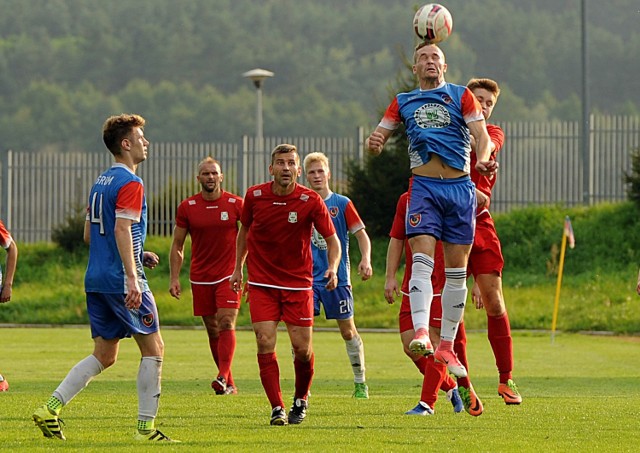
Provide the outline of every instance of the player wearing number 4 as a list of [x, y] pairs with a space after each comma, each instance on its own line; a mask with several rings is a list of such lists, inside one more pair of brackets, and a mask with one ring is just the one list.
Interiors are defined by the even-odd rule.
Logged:
[[475, 225], [475, 190], [469, 175], [471, 146], [470, 136], [474, 136], [477, 158], [476, 169], [480, 174], [490, 176], [497, 170], [497, 163], [490, 160], [490, 140], [480, 104], [467, 87], [445, 83], [444, 77], [447, 67], [444, 54], [438, 46], [421, 42], [414, 52], [413, 73], [418, 77], [419, 87], [411, 92], [398, 94], [387, 109], [382, 120], [366, 141], [366, 147], [371, 154], [378, 155], [397, 126], [404, 123], [409, 141], [410, 164], [412, 172], [406, 230], [413, 256], [412, 275], [410, 283], [410, 303], [416, 334], [410, 345], [411, 351], [424, 355], [434, 354], [428, 331], [430, 308], [433, 297], [432, 277], [436, 240], [443, 240], [446, 282], [442, 294], [441, 340], [435, 354], [435, 359], [446, 364], [449, 371], [459, 377], [466, 377], [467, 371], [454, 352], [453, 346], [459, 324], [463, 316], [467, 293], [466, 281], [468, 258], [473, 240]]
[[[103, 127], [103, 141], [114, 157], [115, 162], [111, 168], [99, 176], [91, 189], [83, 238], [89, 245], [89, 260], [85, 278], [86, 303], [94, 346], [93, 353], [75, 365], [46, 402], [34, 412], [32, 418], [45, 437], [66, 440], [61, 428], [60, 411], [89, 384], [91, 380], [116, 362], [120, 339], [133, 336], [141, 353], [137, 377], [138, 413], [136, 440], [173, 441], [154, 427], [161, 391], [161, 374], [163, 362], [164, 346], [159, 329], [158, 311], [142, 266], [153, 268], [158, 262], [157, 254], [142, 251], [146, 235], [147, 210], [143, 182], [135, 173], [137, 166], [147, 158], [148, 143], [143, 131], [145, 121], [141, 116], [125, 114], [108, 118]], [[98, 412], [82, 414], [85, 417], [99, 418]]]
[[349, 250], [349, 233], [353, 234], [358, 242], [361, 258], [358, 268], [358, 273], [364, 282], [372, 276], [371, 257], [371, 242], [365, 230], [364, 224], [350, 199], [342, 195], [334, 193], [329, 189], [329, 181], [331, 177], [328, 158], [322, 153], [316, 152], [305, 156], [304, 165], [307, 180], [311, 188], [321, 196], [327, 207], [341, 244], [342, 256], [338, 270], [338, 284], [336, 290], [330, 291], [325, 290], [326, 281], [324, 277], [327, 261], [326, 241], [314, 230], [312, 241], [314, 280], [314, 315], [319, 316], [321, 303], [327, 319], [336, 319], [341, 335], [345, 342], [347, 353], [354, 375], [354, 397], [360, 399], [368, 398], [368, 388], [365, 377], [365, 366], [364, 345], [355, 325], [354, 316], [353, 296], [351, 288]]
[[[504, 300], [501, 277], [504, 264], [501, 246], [489, 209], [491, 193], [497, 178], [484, 176], [477, 172], [474, 167], [475, 157], [472, 153], [471, 177], [476, 186], [477, 207], [475, 236], [469, 259], [468, 271], [474, 278], [474, 286], [472, 292], [472, 299], [477, 308], [485, 307], [488, 323], [488, 336], [494, 355], [499, 374], [498, 392], [507, 404], [519, 404], [523, 401], [512, 378], [513, 362], [513, 351], [509, 320]], [[488, 121], [496, 104], [500, 91], [498, 84], [490, 79], [482, 78], [470, 80], [467, 85], [481, 104], [484, 118]], [[495, 160], [504, 142], [504, 133], [498, 125], [486, 124], [491, 141], [491, 159]], [[472, 138], [472, 149], [476, 144]]]

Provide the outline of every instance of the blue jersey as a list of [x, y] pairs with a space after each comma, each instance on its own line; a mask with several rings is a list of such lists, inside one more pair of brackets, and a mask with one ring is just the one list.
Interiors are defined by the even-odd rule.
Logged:
[[388, 107], [382, 120], [379, 125], [386, 129], [395, 130], [401, 122], [405, 125], [409, 143], [410, 168], [416, 168], [429, 162], [431, 153], [435, 153], [447, 164], [453, 168], [470, 173], [470, 134], [466, 123], [483, 120], [482, 110], [480, 105], [468, 88], [450, 83], [444, 83], [437, 88], [428, 90], [415, 89], [409, 92], [399, 93]]
[[127, 280], [116, 242], [114, 230], [117, 217], [133, 220], [131, 228], [133, 243], [133, 251], [139, 286], [142, 291], [150, 291], [143, 268], [143, 247], [146, 237], [147, 209], [143, 181], [124, 165], [116, 163], [108, 170], [99, 176], [91, 189], [88, 206], [87, 218], [90, 222], [90, 248], [88, 265], [85, 276], [85, 292], [124, 294], [128, 293]]
[[[351, 286], [350, 273], [349, 248], [349, 233], [353, 234], [365, 227], [351, 200], [345, 196], [335, 193], [331, 193], [324, 201], [327, 207], [341, 245], [342, 254], [337, 273], [338, 281], [338, 286]], [[325, 285], [327, 282], [323, 275], [328, 267], [327, 245], [325, 240], [314, 228], [312, 238], [311, 245], [313, 257], [313, 269], [314, 285]]]

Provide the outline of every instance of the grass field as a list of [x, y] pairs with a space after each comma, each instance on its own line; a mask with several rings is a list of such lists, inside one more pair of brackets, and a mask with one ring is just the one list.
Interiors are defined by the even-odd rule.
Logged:
[[[489, 452], [568, 451], [637, 451], [640, 440], [640, 340], [636, 338], [560, 334], [551, 345], [549, 334], [516, 332], [513, 337], [516, 359], [515, 379], [525, 400], [521, 406], [506, 406], [496, 394], [497, 376], [485, 333], [475, 332], [469, 335], [469, 354], [472, 379], [485, 407], [485, 413], [476, 419], [465, 413], [455, 415], [443, 395], [437, 404], [434, 417], [409, 417], [402, 414], [418, 402], [422, 377], [402, 352], [397, 333], [362, 332], [367, 358], [367, 378], [372, 398], [360, 402], [351, 398], [352, 374], [338, 332], [315, 332], [316, 366], [308, 419], [300, 426], [272, 427], [268, 424], [270, 409], [259, 380], [252, 332], [238, 331], [238, 346], [233, 369], [239, 395], [222, 397], [213, 395], [209, 385], [214, 373], [203, 330], [163, 330], [166, 346], [159, 428], [183, 442], [177, 445], [138, 445], [131, 440], [137, 411], [135, 381], [139, 357], [133, 340], [123, 341], [118, 363], [98, 377], [63, 412], [67, 442], [44, 438], [29, 418], [33, 410], [45, 401], [71, 367], [92, 350], [88, 327], [76, 328], [0, 328], [1, 370], [11, 383], [10, 392], [0, 393], [0, 450], [37, 452], [63, 449], [84, 452], [165, 450], [170, 451], [263, 451], [283, 449], [291, 451], [485, 451]], [[280, 363], [283, 393], [289, 398], [293, 391], [293, 374], [286, 332], [280, 332]]]

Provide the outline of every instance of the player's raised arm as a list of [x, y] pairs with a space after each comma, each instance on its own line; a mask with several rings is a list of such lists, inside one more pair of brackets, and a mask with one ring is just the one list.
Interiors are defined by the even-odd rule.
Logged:
[[486, 128], [486, 124], [484, 120], [480, 120], [478, 121], [474, 121], [467, 124], [469, 130], [475, 141], [475, 150], [477, 158], [476, 169], [482, 176], [489, 176], [494, 175], [498, 168], [498, 164], [495, 160], [491, 160], [491, 140]]
[[365, 148], [370, 154], [375, 155], [379, 155], [382, 151], [384, 146], [393, 132], [393, 131], [380, 126], [377, 126], [376, 128], [365, 141]]

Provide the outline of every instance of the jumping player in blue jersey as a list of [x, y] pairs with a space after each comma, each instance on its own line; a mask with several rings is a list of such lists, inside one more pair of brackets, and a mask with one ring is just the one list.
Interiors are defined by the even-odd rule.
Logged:
[[158, 255], [143, 250], [146, 233], [147, 210], [143, 182], [135, 173], [138, 165], [147, 158], [148, 141], [144, 136], [145, 119], [138, 115], [123, 114], [108, 118], [103, 127], [103, 141], [114, 157], [115, 164], [97, 178], [90, 192], [83, 239], [89, 244], [89, 260], [85, 278], [86, 303], [94, 346], [93, 353], [75, 365], [45, 404], [35, 411], [32, 418], [45, 437], [65, 440], [59, 417], [60, 410], [86, 387], [93, 378], [116, 362], [120, 339], [133, 336], [141, 352], [141, 359], [137, 375], [138, 405], [137, 431], [134, 436], [135, 440], [173, 441], [154, 427], [161, 391], [161, 375], [164, 351], [164, 345], [159, 329], [158, 312], [142, 266], [153, 268], [158, 262]]
[[354, 387], [353, 398], [364, 399], [369, 397], [365, 376], [365, 360], [363, 343], [354, 323], [354, 315], [353, 296], [351, 288], [349, 250], [349, 235], [353, 234], [358, 242], [361, 258], [358, 268], [358, 273], [364, 282], [372, 276], [371, 255], [371, 242], [365, 230], [365, 226], [350, 199], [342, 195], [332, 192], [329, 187], [329, 181], [331, 177], [328, 158], [323, 153], [315, 152], [307, 155], [304, 160], [304, 168], [309, 186], [322, 197], [328, 209], [343, 251], [338, 269], [338, 284], [335, 290], [329, 291], [324, 287], [327, 283], [324, 274], [328, 262], [326, 244], [321, 235], [314, 229], [311, 245], [313, 255], [314, 289], [314, 315], [319, 316], [322, 303], [327, 319], [336, 319], [339, 328], [346, 345], [347, 354], [354, 374]]
[[400, 124], [404, 124], [409, 141], [409, 153], [412, 172], [406, 230], [413, 256], [412, 275], [410, 282], [410, 303], [416, 334], [410, 345], [412, 352], [427, 355], [434, 353], [429, 337], [428, 327], [430, 307], [433, 296], [431, 281], [436, 241], [442, 240], [444, 248], [446, 281], [442, 294], [442, 314], [441, 341], [435, 353], [435, 359], [446, 364], [450, 372], [462, 378], [468, 374], [453, 350], [453, 342], [463, 315], [467, 295], [466, 280], [467, 262], [474, 236], [476, 203], [474, 186], [469, 176], [470, 170], [471, 136], [475, 139], [477, 160], [476, 168], [481, 175], [491, 176], [497, 171], [497, 163], [490, 160], [490, 140], [480, 105], [468, 88], [445, 82], [444, 76], [447, 69], [444, 53], [437, 45], [422, 43], [415, 49], [413, 71], [419, 81], [419, 87], [409, 92], [396, 95], [376, 129], [366, 140], [366, 148], [373, 155], [380, 154], [386, 142]]

